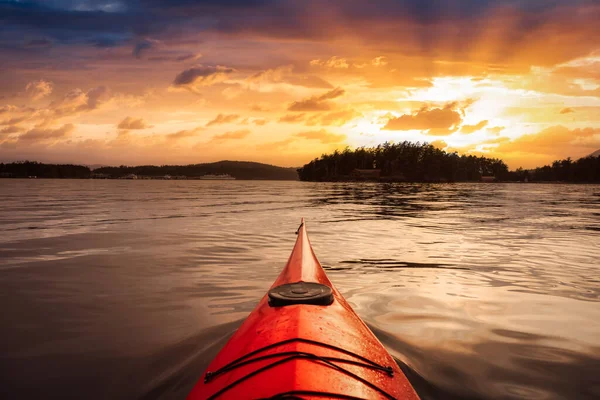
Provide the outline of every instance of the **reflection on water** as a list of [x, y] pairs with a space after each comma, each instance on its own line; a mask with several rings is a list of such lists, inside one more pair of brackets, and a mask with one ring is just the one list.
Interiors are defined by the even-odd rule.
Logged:
[[598, 274], [600, 214], [600, 186], [512, 184], [385, 184], [216, 181], [35, 181], [1, 180], [0, 185], [0, 325], [0, 398], [58, 397], [67, 398], [183, 398], [215, 354], [267, 290], [289, 256], [300, 216], [306, 217], [313, 246], [333, 282], [399, 362], [423, 398], [518, 399], [594, 399], [600, 396], [600, 281]]

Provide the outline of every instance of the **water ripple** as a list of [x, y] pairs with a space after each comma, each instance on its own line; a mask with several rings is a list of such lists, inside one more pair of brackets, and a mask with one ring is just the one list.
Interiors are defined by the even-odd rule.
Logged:
[[4, 398], [48, 397], [133, 399], [183, 398], [212, 358], [266, 292], [288, 258], [300, 217], [306, 217], [312, 243], [331, 280], [394, 356], [423, 399], [598, 399], [600, 395], [600, 281], [598, 277], [600, 194], [598, 185], [476, 184], [401, 184], [268, 182], [3, 180], [0, 195], [0, 319], [0, 392]]

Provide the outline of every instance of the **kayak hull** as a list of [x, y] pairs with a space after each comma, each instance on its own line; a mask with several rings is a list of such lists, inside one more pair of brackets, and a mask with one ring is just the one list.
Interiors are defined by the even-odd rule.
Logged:
[[[348, 398], [376, 399], [380, 398], [419, 399], [414, 390], [391, 356], [328, 279], [312, 249], [303, 223], [298, 232], [298, 239], [286, 266], [271, 288], [297, 282], [314, 282], [331, 287], [334, 301], [328, 305], [296, 304], [274, 307], [269, 304], [269, 296], [265, 295], [258, 305], [208, 367], [207, 374], [195, 386], [187, 398], [191, 400], [216, 398], [229, 399], [262, 398], [285, 398], [285, 394], [299, 396], [290, 398], [330, 398], [334, 395], [344, 395]], [[233, 368], [221, 370], [228, 365]]]

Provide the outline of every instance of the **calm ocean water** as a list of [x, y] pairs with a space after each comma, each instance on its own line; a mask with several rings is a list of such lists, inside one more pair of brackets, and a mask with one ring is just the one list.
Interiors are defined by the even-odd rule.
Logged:
[[600, 185], [474, 184], [441, 184], [437, 185], [223, 181], [0, 180], [0, 398], [125, 399], [183, 399], [209, 362], [270, 286], [290, 255], [300, 218], [305, 216], [313, 247], [332, 281], [399, 362], [423, 398], [521, 399], [596, 399], [600, 397]]

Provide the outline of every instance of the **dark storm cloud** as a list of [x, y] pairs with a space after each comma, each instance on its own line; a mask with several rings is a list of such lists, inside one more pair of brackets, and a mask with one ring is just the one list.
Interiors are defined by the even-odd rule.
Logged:
[[156, 46], [156, 41], [148, 39], [144, 39], [135, 44], [134, 48], [132, 52], [133, 56], [139, 59], [142, 57], [143, 53], [144, 53]]
[[[370, 44], [370, 48], [389, 49], [407, 54], [418, 53], [422, 55], [455, 57], [459, 58], [474, 50], [473, 43], [478, 39], [495, 38], [491, 43], [478, 43], [486, 53], [478, 56], [484, 61], [503, 62], [516, 60], [523, 65], [543, 65], [552, 64], [588, 54], [600, 39], [600, 32], [595, 25], [600, 16], [600, 7], [597, 0], [377, 0], [367, 2], [300, 0], [141, 0], [134, 1], [82, 0], [50, 0], [46, 1], [13, 1], [0, 3], [0, 21], [4, 32], [0, 32], [0, 41], [16, 43], [14, 38], [34, 35], [64, 44], [91, 44], [95, 47], [113, 47], [119, 45], [133, 45], [133, 55], [138, 57], [153, 44], [142, 41], [146, 37], [152, 37], [166, 44], [191, 41], [197, 34], [208, 31], [251, 39], [292, 39], [329, 41], [344, 38]], [[530, 51], [544, 45], [552, 46], [552, 52]], [[496, 30], [503, 32], [497, 38], [484, 33]]]
[[[286, 0], [148, 0], [115, 2], [101, 1], [55, 1], [12, 1], [0, 3], [0, 22], [15, 26], [28, 26], [55, 34], [59, 31], [111, 32], [141, 34], [162, 32], [181, 23], [189, 24], [195, 19], [212, 18], [212, 23], [206, 25], [200, 24], [198, 29], [214, 29], [229, 32], [243, 32], [254, 31], [273, 36], [319, 36], [327, 32], [332, 33], [337, 25], [361, 21], [368, 24], [377, 21], [401, 22], [414, 21], [423, 24], [431, 24], [442, 21], [462, 21], [467, 23], [500, 7], [510, 7], [530, 15], [536, 15], [564, 6], [572, 7], [598, 4], [593, 0], [378, 0], [366, 2], [350, 2], [343, 0], [331, 0], [326, 2]], [[529, 26], [524, 25], [517, 28], [527, 30]]]
[[202, 86], [208, 86], [226, 79], [226, 76], [236, 71], [232, 68], [220, 66], [206, 66], [200, 65], [185, 70], [178, 74], [175, 78], [172, 84], [175, 87], [187, 87], [196, 84]]

